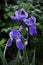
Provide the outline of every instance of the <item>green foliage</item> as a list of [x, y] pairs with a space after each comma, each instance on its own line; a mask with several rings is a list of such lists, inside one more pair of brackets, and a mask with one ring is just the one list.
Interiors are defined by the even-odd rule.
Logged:
[[2, 65], [8, 65], [7, 61], [6, 60], [4, 56], [3, 58], [3, 53], [0, 48], [0, 58], [2, 61]]
[[32, 65], [35, 65], [35, 49], [34, 52], [32, 60]]
[[[30, 0], [14, 0], [14, 1], [10, 1], [10, 0], [8, 0], [8, 2], [7, 2], [7, 7], [4, 5], [5, 2], [4, 1], [1, 1], [0, 3], [1, 3], [0, 9], [1, 8], [1, 13], [0, 14], [1, 17], [0, 17], [0, 58], [2, 62], [1, 63], [2, 63], [2, 65], [20, 65], [21, 64], [21, 65], [35, 65], [36, 62], [36, 65], [38, 64], [38, 65], [43, 65], [43, 0], [37, 0], [35, 1], [35, 0], [30, 1]], [[37, 18], [37, 23], [39, 23], [39, 25], [38, 24], [36, 25], [37, 26], [37, 35], [33, 37], [30, 36], [28, 36], [28, 38], [29, 40], [28, 40], [29, 44], [26, 46], [26, 48], [22, 51], [21, 52], [19, 51], [15, 59], [12, 59], [7, 62], [6, 60], [8, 60], [9, 58], [6, 58], [7, 54], [5, 55], [5, 57], [3, 57], [3, 52], [6, 44], [6, 40], [8, 40], [9, 36], [8, 36], [9, 31], [11, 31], [12, 27], [13, 29], [19, 29], [20, 26], [20, 23], [19, 22], [17, 23], [16, 21], [13, 21], [10, 19], [10, 16], [15, 15], [14, 13], [16, 9], [17, 10], [21, 8], [24, 8], [28, 12], [28, 16], [30, 17], [31, 15], [34, 15]], [[35, 51], [34, 51], [33, 57], [32, 57], [31, 64], [30, 61], [28, 57], [29, 55], [27, 54], [28, 52], [30, 53], [29, 51], [26, 50], [26, 48], [28, 48], [28, 50], [31, 48], [31, 49], [34, 49], [35, 48], [36, 51], [36, 54]], [[24, 28], [21, 34], [23, 35], [24, 37], [27, 37], [27, 35], [26, 35], [27, 33], [26, 32], [27, 31], [25, 27]], [[42, 60], [40, 59], [40, 61], [39, 60], [37, 61], [38, 57], [37, 56], [35, 56], [35, 54], [38, 55], [39, 57], [41, 56]], [[23, 54], [23, 58], [21, 60], [20, 57]], [[12, 52], [16, 54], [14, 50]], [[7, 53], [7, 51], [9, 48], [6, 50], [6, 53]], [[12, 56], [12, 53], [11, 53], [11, 56], [8, 56], [11, 57]], [[14, 4], [12, 5], [12, 3]], [[8, 52], [9, 54], [10, 52]], [[37, 59], [35, 60], [35, 58]], [[11, 3], [9, 4], [9, 3]], [[14, 47], [16, 47], [14, 46]], [[11, 48], [13, 48], [11, 47]], [[40, 64], [39, 63], [40, 62]], [[14, 2], [14, 3], [13, 3]], [[41, 55], [42, 54], [42, 55]], [[10, 61], [10, 62], [9, 62]]]
[[10, 65], [20, 65], [20, 56], [19, 58], [20, 54], [20, 52], [19, 50], [16, 58], [16, 59], [11, 61], [9, 64]]
[[29, 65], [29, 61], [28, 56], [26, 51], [26, 47], [23, 51], [23, 55], [24, 61], [24, 65]]
[[6, 41], [6, 39], [2, 39], [0, 42], [0, 47], [2, 47]]

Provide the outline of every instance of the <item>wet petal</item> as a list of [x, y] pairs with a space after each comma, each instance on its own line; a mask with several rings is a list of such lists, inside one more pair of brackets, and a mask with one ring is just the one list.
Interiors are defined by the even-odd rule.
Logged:
[[24, 49], [24, 45], [21, 40], [22, 39], [17, 39], [16, 41], [16, 45], [19, 50], [23, 50]]
[[12, 42], [10, 38], [7, 43], [7, 47], [10, 47], [12, 44]]

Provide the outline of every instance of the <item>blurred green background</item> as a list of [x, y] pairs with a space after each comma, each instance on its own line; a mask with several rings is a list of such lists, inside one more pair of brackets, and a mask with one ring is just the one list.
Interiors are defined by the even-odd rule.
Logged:
[[[28, 41], [28, 45], [26, 46], [26, 50], [30, 61], [31, 63], [31, 59], [33, 55], [32, 56], [33, 52], [32, 51], [35, 47], [36, 52], [35, 53], [35, 65], [43, 65], [43, 0], [1, 0], [0, 3], [0, 65], [2, 65], [2, 63], [1, 58], [4, 58], [2, 57], [1, 57], [8, 39], [9, 39], [9, 33], [12, 28], [17, 29], [19, 29], [19, 23], [13, 22], [10, 18], [10, 16], [14, 15], [14, 11], [19, 9], [22, 8], [24, 8], [28, 13], [30, 18], [31, 15], [34, 15], [37, 19], [37, 23], [39, 23], [39, 25], [37, 27], [37, 31], [38, 31], [37, 35], [32, 37], [30, 36], [29, 35]], [[11, 47], [7, 49], [6, 54], [5, 56], [7, 61], [9, 62], [12, 61], [13, 58], [14, 60], [17, 55], [18, 50], [17, 49], [15, 43], [14, 45], [14, 41]], [[26, 33], [24, 33], [25, 32], [26, 32], [24, 28], [23, 33], [23, 36], [26, 37]], [[22, 55], [22, 50], [21, 53]], [[12, 63], [11, 65], [13, 65]], [[23, 65], [22, 63], [21, 65]], [[13, 49], [14, 49], [14, 50], [13, 51]], [[1, 51], [2, 51], [2, 52], [1, 53]], [[5, 64], [4, 63], [4, 65], [5, 65]]]

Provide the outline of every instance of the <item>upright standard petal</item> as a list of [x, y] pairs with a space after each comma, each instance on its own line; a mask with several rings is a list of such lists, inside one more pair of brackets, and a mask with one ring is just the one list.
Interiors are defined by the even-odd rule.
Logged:
[[22, 17], [27, 18], [28, 16], [28, 14], [23, 8], [17, 11], [15, 11], [15, 15], [18, 16], [20, 16], [20, 18], [24, 18]]
[[12, 40], [10, 38], [7, 43], [7, 47], [10, 47], [12, 44]]
[[30, 26], [34, 24], [35, 26], [36, 24], [36, 18], [33, 16], [29, 17], [31, 18], [25, 19], [22, 21], [28, 26]]
[[12, 20], [15, 21], [13, 20], [17, 21], [20, 20], [15, 16], [10, 16], [11, 20]]
[[23, 8], [19, 10], [20, 14], [20, 17], [25, 19], [26, 18], [28, 17], [28, 14]]
[[32, 36], [37, 34], [37, 31], [35, 26], [33, 25], [29, 27], [29, 32], [31, 36], [32, 34]]
[[21, 36], [22, 36], [18, 30], [12, 29], [12, 30], [9, 34], [10, 39], [14, 39], [21, 38]]
[[31, 16], [31, 19], [36, 26], [36, 17], [35, 16]]
[[22, 39], [17, 39], [16, 41], [16, 45], [19, 50], [23, 50], [24, 49], [24, 45], [21, 40]]
[[21, 21], [28, 17], [28, 13], [22, 8], [22, 9], [15, 11], [15, 16], [11, 16], [11, 19], [14, 20], [18, 20], [19, 21], [20, 20]]
[[29, 19], [24, 19], [23, 21], [26, 26], [31, 26], [32, 24], [31, 18], [27, 18]]

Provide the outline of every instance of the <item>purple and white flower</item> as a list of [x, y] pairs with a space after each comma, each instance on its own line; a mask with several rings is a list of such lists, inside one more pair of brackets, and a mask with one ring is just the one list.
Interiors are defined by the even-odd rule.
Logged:
[[36, 18], [33, 16], [32, 15], [29, 19], [25, 19], [24, 21], [25, 25], [29, 28], [29, 31], [30, 35], [34, 35], [37, 34], [36, 25]]
[[27, 18], [28, 17], [28, 13], [22, 8], [22, 9], [15, 11], [15, 16], [11, 16], [9, 17], [13, 20], [19, 21], [20, 20], [21, 21]]
[[18, 30], [13, 29], [9, 34], [10, 39], [9, 40], [7, 44], [7, 45], [9, 48], [12, 44], [13, 39], [17, 40], [16, 41], [16, 45], [19, 50], [23, 50], [25, 45], [23, 43], [21, 39], [23, 38], [24, 42], [26, 40], [20, 33]]

